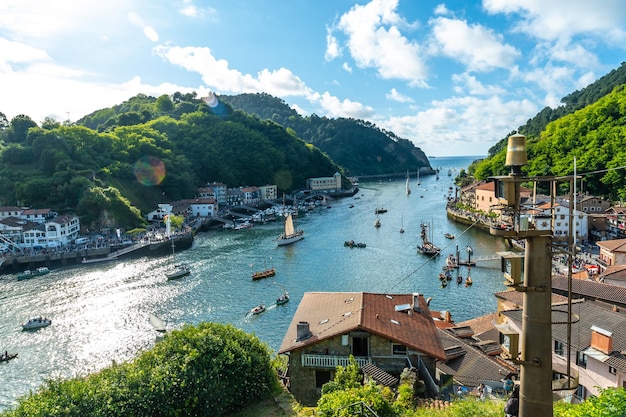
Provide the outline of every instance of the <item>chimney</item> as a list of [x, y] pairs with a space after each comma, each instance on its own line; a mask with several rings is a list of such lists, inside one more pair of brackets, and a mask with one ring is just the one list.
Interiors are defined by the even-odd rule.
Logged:
[[412, 310], [416, 312], [421, 313], [421, 309], [419, 305], [419, 299], [420, 293], [413, 293], [412, 296]]
[[613, 349], [612, 344], [612, 332], [605, 330], [595, 326], [591, 326], [591, 341], [590, 343], [591, 347], [604, 353], [608, 355], [612, 353]]
[[312, 336], [311, 331], [310, 333], [309, 323], [304, 321], [302, 321], [297, 323], [297, 333], [296, 342], [304, 341]]

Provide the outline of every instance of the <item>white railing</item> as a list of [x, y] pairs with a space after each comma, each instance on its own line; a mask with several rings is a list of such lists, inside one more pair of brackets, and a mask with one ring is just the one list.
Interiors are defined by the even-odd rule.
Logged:
[[[346, 367], [350, 362], [349, 356], [316, 355], [310, 354], [302, 354], [302, 366], [305, 367], [330, 368], [335, 368], [338, 366]], [[354, 359], [360, 368], [367, 363], [371, 363], [371, 358], [359, 357], [354, 357]]]

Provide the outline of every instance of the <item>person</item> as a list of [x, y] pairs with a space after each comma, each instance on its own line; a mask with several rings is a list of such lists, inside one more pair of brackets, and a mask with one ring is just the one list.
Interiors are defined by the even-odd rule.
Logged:
[[486, 399], [487, 395], [487, 387], [482, 383], [481, 382], [478, 388], [478, 392], [480, 400], [483, 401]]
[[457, 395], [460, 399], [461, 398], [463, 397], [463, 390], [461, 386], [459, 385], [457, 389]]
[[512, 391], [514, 384], [510, 376], [507, 376], [504, 381], [504, 389], [507, 396], [509, 396]]
[[505, 405], [504, 410], [506, 417], [518, 417], [519, 411], [519, 385], [515, 385], [511, 394]]

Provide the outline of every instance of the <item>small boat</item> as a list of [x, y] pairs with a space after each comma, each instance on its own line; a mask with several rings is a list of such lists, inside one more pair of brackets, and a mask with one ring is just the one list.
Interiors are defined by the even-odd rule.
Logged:
[[375, 222], [374, 226], [377, 228], [381, 227], [381, 223], [379, 219], [377, 218]]
[[250, 310], [250, 314], [255, 315], [256, 315], [260, 314], [264, 312], [266, 308], [264, 304], [261, 304], [257, 306]]
[[16, 353], [9, 353], [6, 351], [1, 355], [0, 356], [0, 362], [6, 362], [13, 359], [17, 357], [19, 355]]
[[[173, 270], [165, 274], [168, 280], [173, 280], [178, 279], [190, 274], [191, 270], [187, 264], [176, 264]], [[174, 239], [171, 239], [172, 257], [173, 261], [175, 258], [175, 248]], [[169, 216], [168, 221], [169, 223]]]
[[435, 245], [429, 240], [428, 235], [428, 226], [424, 223], [421, 224], [421, 232], [422, 244], [417, 246], [417, 252], [430, 256], [434, 256], [440, 254], [441, 249]]
[[291, 244], [303, 239], [304, 237], [304, 230], [296, 229], [293, 222], [293, 218], [291, 213], [288, 213], [285, 218], [284, 227], [284, 232], [277, 238], [277, 242], [278, 246], [281, 246]]
[[31, 318], [26, 322], [22, 324], [22, 329], [25, 330], [30, 330], [42, 328], [51, 325], [51, 320], [47, 318], [39, 317], [35, 318]]
[[459, 274], [456, 279], [457, 286], [458, 285], [460, 285], [463, 281], [462, 277]]
[[253, 280], [258, 280], [276, 275], [276, 270], [275, 268], [271, 268], [261, 271], [255, 272], [251, 275]]
[[31, 270], [26, 270], [22, 273], [17, 276], [18, 281], [19, 280], [23, 280], [32, 278], [48, 274], [50, 272], [48, 268], [44, 266], [43, 267], [39, 267], [33, 271]]
[[455, 235], [449, 233], [445, 233], [446, 234], [444, 236], [448, 239], [454, 239], [455, 237]]
[[359, 242], [358, 243], [353, 240], [349, 240], [351, 241], [346, 241], [344, 242], [344, 246], [352, 248], [356, 247], [359, 248], [365, 248], [367, 244]]
[[176, 265], [176, 268], [170, 272], [166, 273], [166, 276], [168, 280], [173, 280], [178, 279], [190, 274], [191, 272], [190, 268], [185, 264], [178, 264], [180, 265]]
[[382, 207], [378, 208], [375, 209], [375, 214], [380, 214], [388, 212], [386, 211], [388, 210]]
[[282, 305], [286, 304], [289, 300], [289, 295], [287, 291], [284, 291], [284, 293], [276, 299], [275, 304], [278, 305]]
[[412, 192], [411, 191], [409, 184], [409, 173], [407, 169], [406, 183], [405, 188], [406, 190], [406, 194], [408, 195]]
[[155, 330], [159, 332], [166, 332], [166, 322], [154, 314], [152, 312], [150, 315], [150, 321]]

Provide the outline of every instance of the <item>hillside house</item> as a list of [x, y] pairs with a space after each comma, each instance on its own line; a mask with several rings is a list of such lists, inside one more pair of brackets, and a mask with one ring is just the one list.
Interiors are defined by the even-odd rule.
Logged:
[[615, 265], [626, 265], [626, 239], [616, 239], [612, 240], [599, 241], [595, 243], [599, 248], [600, 251], [598, 261], [602, 268], [605, 269], [610, 266]]
[[438, 392], [433, 379], [436, 360], [446, 360], [446, 355], [426, 302], [421, 294], [383, 294], [356, 292], [310, 292], [305, 293], [288, 329], [278, 352], [289, 356], [288, 374], [290, 391], [300, 403], [311, 406], [315, 405], [321, 395], [322, 385], [334, 378], [336, 366], [347, 366], [351, 354], [362, 369], [367, 366], [368, 372], [391, 376], [390, 380], [396, 379], [404, 368], [418, 369], [420, 378], [425, 380], [429, 391]]
[[606, 216], [608, 229], [607, 231], [607, 235], [609, 239], [626, 239], [626, 207], [613, 206], [606, 210]]

